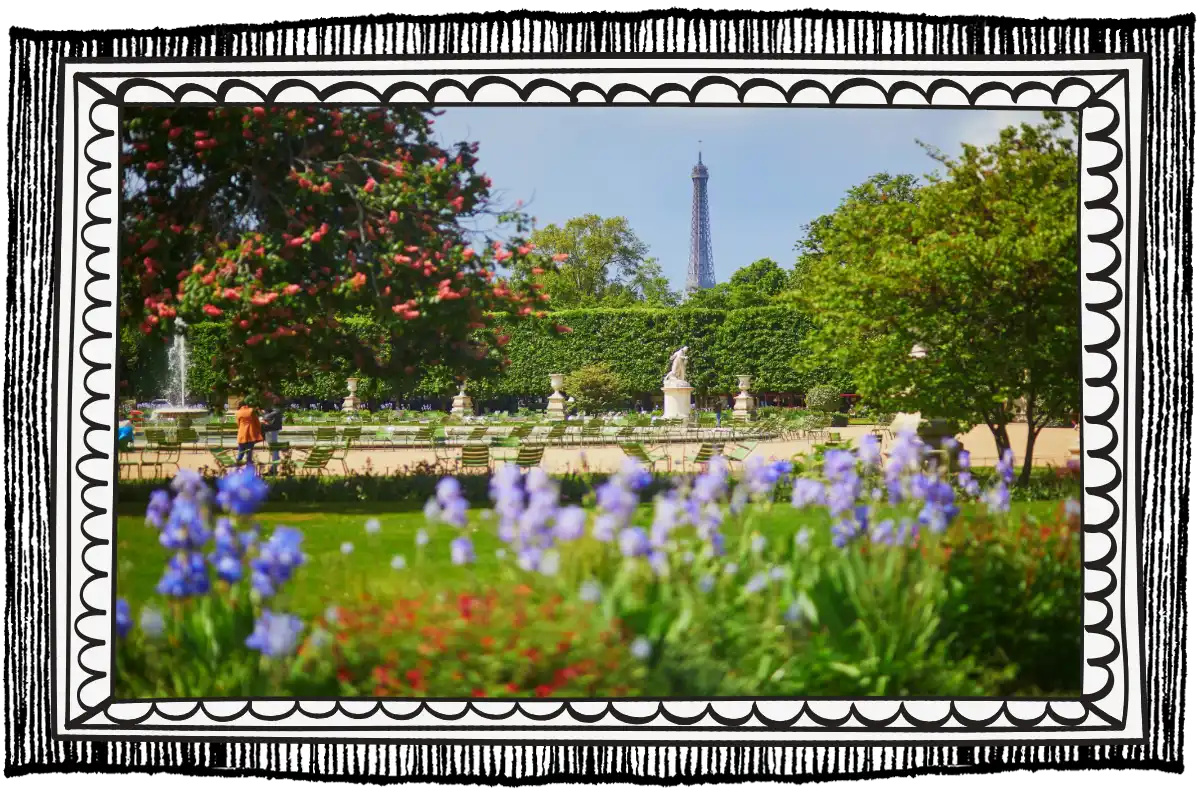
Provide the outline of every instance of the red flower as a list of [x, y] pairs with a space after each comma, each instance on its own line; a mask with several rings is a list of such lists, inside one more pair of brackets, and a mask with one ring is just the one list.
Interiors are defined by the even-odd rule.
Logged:
[[265, 337], [261, 334], [257, 334], [250, 336], [246, 341], [247, 346], [254, 346], [262, 342]]
[[390, 224], [397, 224], [399, 220], [399, 214], [394, 210], [390, 210], [388, 218]]
[[369, 178], [364, 186], [364, 190], [368, 193], [373, 192], [376, 187], [376, 182], [373, 178]]
[[483, 689], [479, 688], [472, 689], [472, 696], [478, 698], [483, 698], [487, 696], [487, 693]]
[[538, 686], [535, 691], [536, 695], [541, 698], [547, 697], [552, 694], [553, 690], [550, 686], [542, 684]]
[[219, 317], [223, 313], [221, 309], [211, 304], [207, 304], [203, 306], [203, 311], [207, 314], [214, 317]]
[[553, 261], [558, 262], [562, 262], [568, 259], [570, 255], [563, 253], [558, 253], [560, 254], [555, 254], [552, 258]]
[[572, 333], [573, 329], [565, 325], [561, 324], [556, 324], [556, 331], [563, 334]]
[[462, 256], [464, 260], [470, 260], [476, 255], [475, 251], [471, 248], [467, 248], [463, 250]]
[[257, 106], [251, 109], [254, 116], [260, 119], [266, 117], [266, 110], [262, 107]]

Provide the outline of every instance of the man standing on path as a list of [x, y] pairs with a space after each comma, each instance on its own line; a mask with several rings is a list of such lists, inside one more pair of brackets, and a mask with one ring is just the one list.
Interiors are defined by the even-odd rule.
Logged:
[[244, 399], [235, 415], [238, 427], [238, 448], [236, 462], [240, 467], [244, 457], [248, 464], [253, 466], [253, 450], [256, 443], [263, 441], [261, 424], [256, 410], [249, 399]]
[[[279, 433], [283, 426], [283, 412], [273, 403], [263, 414], [261, 423], [262, 431], [269, 446], [277, 444], [279, 439]], [[277, 466], [280, 459], [280, 454], [278, 448], [271, 448], [271, 466], [268, 474], [275, 475], [277, 472]]]

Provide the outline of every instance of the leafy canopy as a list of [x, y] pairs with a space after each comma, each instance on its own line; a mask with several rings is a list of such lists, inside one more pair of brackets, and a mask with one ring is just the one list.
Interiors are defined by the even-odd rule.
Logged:
[[537, 229], [530, 238], [537, 252], [549, 255], [561, 253], [567, 256], [558, 273], [547, 277], [545, 282], [555, 308], [562, 309], [605, 306], [622, 307], [638, 304], [657, 306], [675, 305], [679, 300], [673, 293], [657, 259], [647, 257], [648, 247], [636, 235], [625, 217], [602, 218], [594, 213], [570, 219], [561, 226], [553, 224]]
[[1031, 411], [1025, 475], [1037, 432], [1050, 420], [1077, 406], [1080, 389], [1078, 246], [1076, 237], [1077, 159], [1063, 116], [1049, 112], [1043, 125], [1008, 128], [986, 149], [964, 144], [957, 159], [929, 150], [945, 169], [945, 176], [931, 176], [929, 185], [908, 192], [909, 183], [870, 181], [855, 190], [819, 230], [819, 246], [798, 299], [819, 324], [811, 336], [814, 361], [833, 361], [848, 370], [859, 392], [878, 403], [931, 416], [989, 424], [1000, 449], [1008, 446], [1007, 427], [1016, 401], [1023, 400]]
[[[363, 374], [385, 376], [397, 385], [414, 384], [426, 368], [439, 365], [461, 379], [502, 367], [505, 335], [489, 323], [497, 311], [536, 318], [544, 314], [548, 297], [540, 281], [555, 274], [554, 253], [536, 252], [524, 235], [530, 224], [522, 214], [489, 206], [490, 180], [477, 170], [477, 145], [461, 143], [445, 150], [431, 137], [434, 113], [411, 107], [256, 107], [134, 108], [123, 118], [124, 195], [121, 316], [124, 325], [148, 336], [170, 334], [173, 321], [215, 320], [226, 326], [228, 346], [215, 355], [213, 393], [279, 386], [279, 382], [346, 362]], [[489, 236], [479, 251], [469, 245], [466, 222], [486, 216], [516, 231], [507, 241]], [[353, 316], [368, 317], [380, 324], [349, 329], [338, 321]]]

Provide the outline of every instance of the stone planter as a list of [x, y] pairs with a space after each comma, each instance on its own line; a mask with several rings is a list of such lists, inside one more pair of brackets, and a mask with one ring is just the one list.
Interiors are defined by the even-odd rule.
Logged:
[[733, 415], [735, 419], [746, 419], [753, 416], [756, 405], [755, 399], [749, 392], [752, 376], [748, 375], [737, 375], [739, 393], [734, 399]]
[[557, 373], [549, 375], [551, 387], [553, 391], [548, 401], [546, 412], [547, 418], [559, 420], [565, 418], [565, 413], [567, 400], [561, 392], [565, 381], [565, 375]]

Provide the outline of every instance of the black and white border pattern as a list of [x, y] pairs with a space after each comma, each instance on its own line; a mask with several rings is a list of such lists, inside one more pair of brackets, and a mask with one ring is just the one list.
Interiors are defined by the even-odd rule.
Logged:
[[[169, 31], [13, 32], [11, 286], [4, 368], [7, 404], [1, 462], [13, 535], [1, 543], [6, 573], [2, 731], [5, 772], [131, 769], [323, 776], [478, 777], [493, 783], [529, 782], [563, 775], [620, 775], [665, 782], [840, 774], [856, 770], [1028, 769], [1043, 763], [1180, 766], [1184, 612], [1182, 581], [1189, 478], [1186, 355], [1190, 332], [1182, 267], [1190, 263], [1192, 20], [1087, 20], [945, 19], [894, 13], [671, 13], [592, 19], [547, 16], [244, 26]], [[1081, 207], [1086, 223], [1081, 275], [1084, 292], [1086, 649], [1085, 696], [1074, 702], [891, 700], [715, 700], [711, 703], [505, 703], [241, 702], [112, 704], [109, 699], [113, 452], [114, 135], [121, 89], [116, 73], [138, 73], [161, 86], [161, 101], [180, 88], [166, 78], [199, 57], [203, 73], [278, 72], [305, 73], [316, 90], [330, 90], [331, 54], [357, 68], [379, 68], [359, 55], [395, 54], [399, 71], [427, 65], [424, 85], [411, 74], [327, 101], [377, 101], [387, 84], [409, 79], [422, 102], [650, 102], [633, 86], [659, 86], [666, 79], [644, 74], [619, 95], [612, 84], [565, 74], [537, 90], [529, 73], [599, 64], [626, 73], [645, 59], [665, 60], [683, 91], [657, 102], [1086, 108]], [[439, 84], [449, 67], [452, 53], [475, 78], [505, 76], [509, 84]], [[228, 103], [254, 100], [278, 75], [226, 86]], [[870, 81], [852, 87], [838, 71], [848, 67]], [[210, 103], [219, 85], [183, 100]], [[1009, 89], [979, 93], [983, 80], [996, 80]], [[786, 93], [817, 73], [822, 83]], [[749, 83], [770, 70], [771, 85]], [[951, 83], [931, 85], [937, 71]]]
[[[1138, 612], [1137, 506], [1131, 445], [1138, 424], [1131, 341], [1136, 324], [1141, 212], [1136, 196], [1142, 166], [1143, 58], [1024, 61], [772, 61], [697, 57], [682, 59], [462, 60], [199, 63], [71, 62], [64, 69], [59, 296], [56, 467], [55, 731], [64, 737], [240, 737], [305, 739], [329, 737], [376, 740], [657, 742], [903, 742], [914, 736], [937, 742], [1119, 742], [1143, 738], [1140, 619]], [[249, 102], [560, 104], [784, 105], [800, 107], [1045, 108], [1079, 111], [1082, 117], [1080, 222], [1084, 397], [1083, 403], [1085, 620], [1083, 695], [1074, 699], [736, 699], [573, 701], [353, 700], [113, 701], [110, 678], [115, 541], [113, 510], [117, 223], [117, 129], [121, 105]]]

